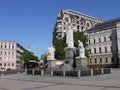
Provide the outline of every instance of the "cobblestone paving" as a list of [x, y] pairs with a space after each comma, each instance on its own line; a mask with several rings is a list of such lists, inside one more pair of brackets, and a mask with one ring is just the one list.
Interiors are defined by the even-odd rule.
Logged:
[[22, 74], [16, 75], [18, 74], [4, 76], [0, 76], [0, 90], [120, 90], [120, 69], [113, 69], [113, 70], [112, 74], [96, 76], [83, 77], [79, 78], [65, 77], [55, 77], [34, 75], [28, 75]]

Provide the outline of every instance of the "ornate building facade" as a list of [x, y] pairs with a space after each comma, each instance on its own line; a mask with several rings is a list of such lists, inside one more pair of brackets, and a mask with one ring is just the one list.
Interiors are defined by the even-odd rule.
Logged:
[[96, 18], [83, 14], [81, 14], [81, 13], [70, 10], [62, 10], [58, 13], [56, 22], [54, 27], [53, 36], [53, 40], [57, 39], [55, 38], [59, 39], [63, 38], [66, 33], [67, 28], [68, 30], [68, 25], [72, 25], [70, 26], [72, 27], [74, 31], [84, 31], [90, 28], [95, 26], [96, 24], [103, 23], [104, 21], [100, 19]]
[[0, 68], [2, 68], [9, 69], [7, 68], [12, 69], [22, 68], [21, 67], [21, 61], [20, 63], [21, 58], [20, 60], [22, 54], [25, 50], [21, 45], [15, 42], [8, 41], [4, 41], [0, 40]]
[[88, 30], [87, 30], [89, 42], [88, 41], [88, 46], [90, 54], [89, 60], [88, 61], [89, 67], [109, 67], [113, 66], [115, 67], [119, 66], [120, 62], [120, 17], [119, 19], [115, 19], [115, 20], [108, 21], [104, 23], [97, 25], [94, 27]]
[[105, 21], [101, 19], [96, 18], [77, 12], [70, 10], [62, 10], [58, 13], [56, 22], [54, 27], [53, 36], [53, 42], [56, 38], [59, 39], [63, 38], [66, 33], [67, 29], [68, 29], [68, 25], [71, 25], [74, 32], [78, 31], [82, 31], [86, 33], [87, 33], [89, 41], [88, 42], [89, 55], [88, 62], [88, 66], [91, 67], [98, 67], [96, 68], [103, 67], [116, 67], [120, 66], [120, 18], [108, 21]]

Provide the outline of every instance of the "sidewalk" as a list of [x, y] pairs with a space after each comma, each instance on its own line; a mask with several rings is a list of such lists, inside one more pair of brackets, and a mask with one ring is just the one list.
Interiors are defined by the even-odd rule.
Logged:
[[63, 77], [59, 77], [41, 76], [27, 75], [21, 74], [17, 75], [17, 74], [5, 76], [0, 76], [0, 90], [120, 90], [120, 69], [113, 69], [113, 70], [112, 74], [96, 76], [83, 77], [79, 78]]

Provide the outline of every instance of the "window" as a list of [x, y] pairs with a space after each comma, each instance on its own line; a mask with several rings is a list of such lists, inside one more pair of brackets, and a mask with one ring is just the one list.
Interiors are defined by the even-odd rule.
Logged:
[[81, 30], [85, 29], [83, 28], [85, 27], [81, 27]]
[[111, 62], [114, 63], [113, 57], [111, 57]]
[[100, 58], [100, 63], [102, 63], [102, 58]]
[[81, 21], [81, 25], [85, 24], [83, 23], [85, 22]]
[[89, 45], [91, 43], [89, 39]]
[[10, 66], [10, 63], [8, 63], [8, 66]]
[[91, 26], [89, 25], [91, 24], [87, 23], [87, 27]]
[[99, 42], [101, 42], [101, 38], [99, 38]]
[[79, 26], [77, 26], [77, 29], [79, 29]]
[[91, 61], [91, 57], [89, 60], [89, 63], [93, 63]]
[[6, 66], [6, 63], [4, 63], [4, 66]]
[[12, 57], [14, 54], [14, 52], [12, 52]]
[[6, 52], [5, 50], [5, 54], [6, 56]]
[[101, 51], [101, 47], [99, 47], [99, 53], [103, 52]]
[[94, 44], [96, 42], [94, 38]]
[[94, 53], [96, 53], [96, 48], [94, 48]]
[[64, 27], [64, 30], [66, 30], [66, 27]]
[[1, 49], [3, 47], [1, 44]]
[[104, 37], [104, 42], [106, 42], [106, 37]]
[[66, 22], [63, 22], [64, 25], [66, 25]]
[[1, 54], [2, 56], [2, 52], [1, 50]]
[[94, 61], [95, 59], [95, 63], [97, 63], [97, 59], [95, 57]]
[[12, 46], [12, 49], [14, 49], [14, 46]]
[[105, 47], [105, 52], [107, 52], [107, 47]]
[[14, 66], [14, 63], [12, 63], [12, 66]]
[[91, 49], [89, 49], [89, 53], [91, 54]]
[[57, 22], [57, 25], [61, 25], [61, 22]]
[[8, 53], [10, 56], [10, 51]]
[[5, 49], [7, 47], [5, 44]]
[[108, 62], [108, 58], [106, 56], [105, 61], [107, 64]]

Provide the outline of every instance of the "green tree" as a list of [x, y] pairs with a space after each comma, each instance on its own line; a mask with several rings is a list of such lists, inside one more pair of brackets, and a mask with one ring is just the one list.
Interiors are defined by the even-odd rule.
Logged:
[[[22, 54], [21, 60], [25, 63], [23, 64], [27, 65], [28, 68], [29, 66], [30, 65], [35, 66], [36, 62], [38, 62], [39, 61], [38, 57], [34, 55], [30, 52], [27, 50]], [[32, 62], [31, 64], [30, 60], [34, 60], [35, 62]]]
[[[86, 42], [88, 42], [88, 38], [87, 35], [83, 34], [85, 33], [83, 32], [76, 31], [78, 32], [74, 32], [74, 45], [77, 49], [78, 47], [78, 40], [82, 41], [85, 48], [85, 56], [88, 57], [89, 55], [87, 48], [88, 47], [88, 43]], [[78, 55], [78, 49], [77, 51], [77, 57]]]
[[[59, 60], [63, 60], [65, 57], [65, 51], [64, 50], [67, 45], [66, 44], [66, 36], [62, 39], [57, 39], [53, 41], [53, 44], [56, 50], [55, 53], [55, 58]], [[78, 40], [82, 41], [85, 48], [85, 55], [88, 57], [89, 56], [87, 48], [88, 44], [88, 42], [87, 44], [88, 40], [87, 35], [84, 34], [84, 32], [80, 32], [78, 31], [73, 33], [75, 34], [73, 35], [74, 37], [74, 45], [77, 49], [78, 47]], [[76, 52], [77, 55], [75, 56], [78, 56], [78, 50], [76, 51], [77, 53]]]
[[66, 42], [65, 44], [66, 40], [65, 38], [67, 37], [62, 38], [64, 39], [56, 39], [54, 42], [54, 46], [56, 50], [55, 53], [55, 58], [59, 60], [63, 60], [65, 57], [65, 51], [64, 50], [66, 46]]

